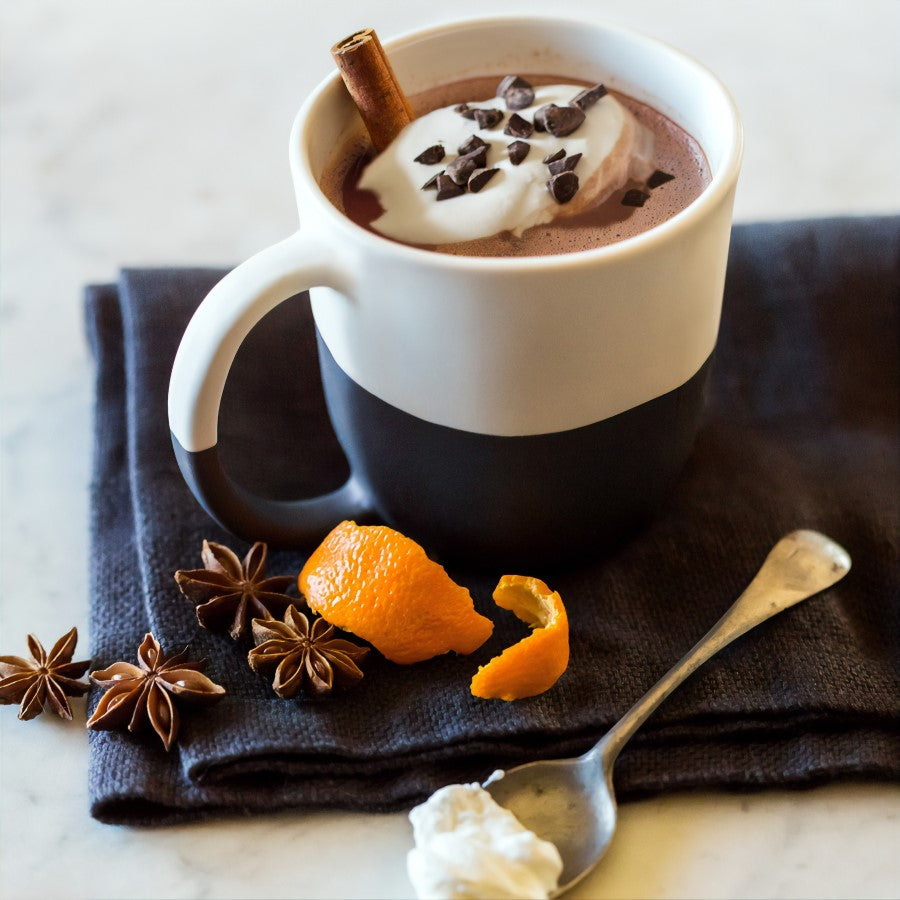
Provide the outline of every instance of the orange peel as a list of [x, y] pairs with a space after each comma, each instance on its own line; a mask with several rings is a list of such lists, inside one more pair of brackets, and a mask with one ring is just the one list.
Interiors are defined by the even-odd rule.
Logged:
[[330, 532], [310, 557], [298, 576], [298, 585], [310, 608], [330, 623], [369, 642], [389, 660], [403, 665], [419, 662], [450, 651], [466, 655], [480, 647], [493, 631], [493, 622], [476, 612], [470, 592], [452, 580], [442, 566], [428, 558], [423, 548], [413, 540], [386, 526], [361, 526], [351, 521], [343, 521]]
[[502, 608], [509, 610], [533, 629], [530, 634], [478, 669], [471, 682], [471, 691], [474, 696], [485, 699], [500, 699], [508, 701], [538, 695], [553, 686], [567, 668], [569, 659], [569, 631], [567, 614], [560, 595], [537, 578], [507, 574], [501, 578], [493, 594], [494, 602]]

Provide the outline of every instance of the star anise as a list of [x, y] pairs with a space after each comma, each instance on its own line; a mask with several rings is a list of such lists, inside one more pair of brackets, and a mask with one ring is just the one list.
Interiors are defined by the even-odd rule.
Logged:
[[232, 638], [239, 639], [254, 617], [282, 614], [289, 605], [300, 601], [282, 593], [294, 580], [293, 576], [264, 577], [268, 545], [261, 542], [254, 543], [242, 562], [232, 550], [218, 543], [204, 541], [201, 554], [205, 569], [176, 571], [175, 578], [182, 593], [192, 601], [201, 604], [196, 607], [197, 618], [202, 626], [215, 631], [228, 630]]
[[335, 628], [319, 616], [312, 622], [294, 606], [289, 606], [282, 622], [272, 619], [254, 619], [252, 625], [255, 647], [248, 655], [248, 662], [254, 670], [266, 673], [275, 672], [273, 686], [276, 693], [283, 698], [293, 698], [302, 687], [315, 694], [327, 693], [335, 686], [348, 687], [363, 678], [363, 673], [357, 664], [368, 654], [369, 650], [335, 636]]
[[179, 726], [179, 715], [172, 698], [205, 704], [218, 701], [226, 690], [201, 673], [206, 664], [205, 660], [189, 662], [186, 649], [170, 657], [163, 654], [159, 642], [148, 632], [138, 649], [139, 666], [120, 661], [103, 670], [92, 672], [90, 676], [95, 683], [107, 689], [87, 723], [87, 728], [99, 730], [113, 730], [125, 728], [134, 733], [145, 727], [148, 720], [168, 751], [177, 737]]
[[89, 684], [78, 680], [90, 666], [90, 660], [71, 662], [77, 640], [77, 629], [73, 628], [57, 641], [48, 654], [38, 640], [32, 635], [28, 635], [27, 640], [32, 662], [16, 656], [0, 656], [0, 704], [20, 703], [18, 718], [24, 720], [33, 719], [41, 713], [46, 703], [62, 718], [72, 720], [72, 715], [67, 696], [82, 696], [89, 688]]

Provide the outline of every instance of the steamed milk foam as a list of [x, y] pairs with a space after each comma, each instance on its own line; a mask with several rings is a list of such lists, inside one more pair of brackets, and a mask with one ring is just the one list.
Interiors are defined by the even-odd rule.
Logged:
[[[659, 112], [624, 95], [610, 92], [586, 110], [584, 122], [569, 135], [557, 136], [537, 130], [523, 139], [531, 146], [525, 160], [513, 166], [506, 147], [517, 138], [503, 132], [512, 112], [495, 93], [498, 77], [461, 80], [409, 98], [418, 117], [374, 160], [362, 140], [340, 150], [327, 170], [321, 186], [331, 201], [355, 222], [390, 239], [436, 251], [460, 255], [499, 256], [549, 255], [599, 247], [638, 234], [670, 218], [691, 203], [710, 181], [708, 163], [694, 139]], [[482, 190], [437, 202], [434, 190], [422, 190], [422, 185], [456, 158], [458, 147], [474, 133], [488, 145], [486, 167], [499, 169]], [[572, 79], [549, 76], [525, 76], [535, 87], [534, 102], [516, 112], [531, 123], [537, 110], [550, 102], [564, 107], [586, 84]], [[580, 187], [570, 201], [559, 204], [546, 188], [549, 171], [543, 159], [562, 148], [568, 156], [582, 154], [574, 170]], [[458, 104], [503, 110], [504, 120], [494, 128], [483, 128], [453, 109]], [[446, 150], [446, 158], [429, 166], [416, 162], [414, 157], [436, 143]], [[622, 205], [626, 190], [638, 188], [651, 195], [642, 208]], [[650, 191], [646, 181], [657, 168], [676, 177]]]

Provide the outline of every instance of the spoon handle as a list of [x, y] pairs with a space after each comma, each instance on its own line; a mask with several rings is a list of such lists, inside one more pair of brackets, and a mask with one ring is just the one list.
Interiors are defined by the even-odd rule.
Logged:
[[721, 649], [760, 623], [836, 583], [850, 570], [850, 557], [843, 548], [822, 534], [809, 530], [797, 530], [782, 538], [770, 552], [756, 576], [736, 601], [706, 635], [641, 698], [604, 737], [589, 754], [598, 754], [605, 770], [609, 774], [616, 758], [624, 745], [655, 710], [686, 678]]

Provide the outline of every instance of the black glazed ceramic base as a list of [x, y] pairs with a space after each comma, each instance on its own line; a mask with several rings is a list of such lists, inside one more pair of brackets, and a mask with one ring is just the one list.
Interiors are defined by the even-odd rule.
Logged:
[[247, 541], [264, 540], [275, 546], [311, 548], [340, 520], [383, 521], [420, 542], [433, 558], [477, 565], [549, 565], [600, 555], [631, 533], [664, 499], [688, 457], [700, 421], [711, 358], [680, 388], [596, 424], [557, 433], [511, 437], [484, 435], [433, 424], [395, 408], [364, 390], [342, 371], [319, 336], [318, 347], [325, 396], [334, 429], [351, 465], [352, 477], [341, 489], [317, 499], [288, 502], [259, 498], [234, 483], [223, 469], [216, 447], [196, 453], [187, 452], [173, 436], [176, 458], [189, 487], [210, 515], [231, 532]]
[[378, 518], [421, 542], [431, 556], [466, 562], [552, 564], [596, 555], [630, 534], [664, 499], [688, 457], [699, 426], [712, 356], [684, 386], [599, 423], [558, 433], [509, 437], [478, 434], [433, 424], [403, 412], [365, 391], [342, 371], [319, 336], [319, 355], [326, 400], [334, 428], [361, 489], [371, 498]]

